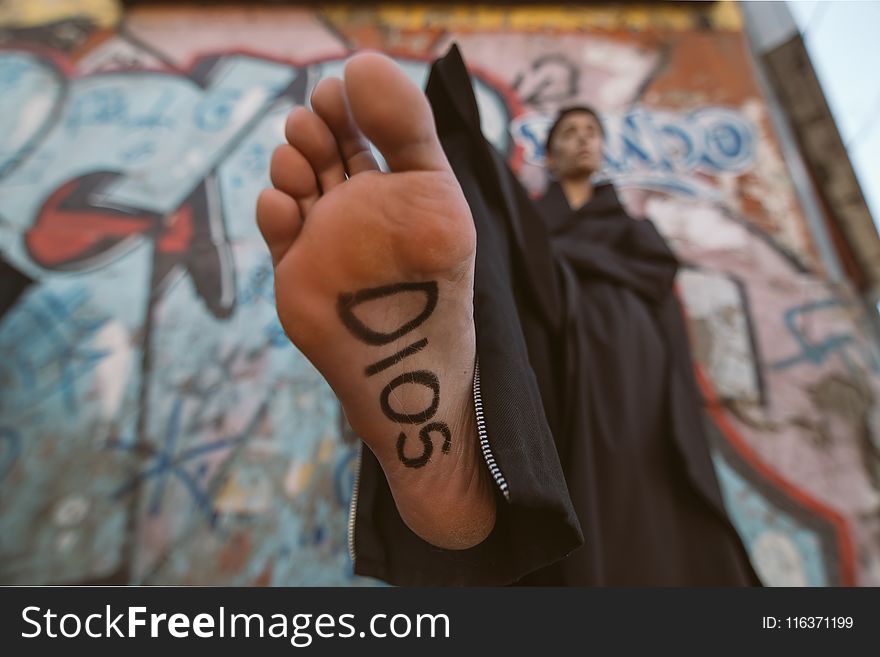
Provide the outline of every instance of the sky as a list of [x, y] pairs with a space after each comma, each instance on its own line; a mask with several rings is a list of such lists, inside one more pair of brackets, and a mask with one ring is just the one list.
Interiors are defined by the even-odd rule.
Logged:
[[880, 0], [788, 0], [787, 4], [799, 28], [854, 168], [875, 223], [880, 231]]

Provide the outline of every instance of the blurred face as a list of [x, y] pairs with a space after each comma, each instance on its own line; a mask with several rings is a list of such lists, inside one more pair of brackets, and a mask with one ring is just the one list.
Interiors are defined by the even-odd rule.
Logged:
[[555, 132], [547, 156], [547, 165], [559, 179], [588, 177], [601, 169], [603, 140], [600, 125], [595, 117], [585, 112], [574, 112], [565, 116]]

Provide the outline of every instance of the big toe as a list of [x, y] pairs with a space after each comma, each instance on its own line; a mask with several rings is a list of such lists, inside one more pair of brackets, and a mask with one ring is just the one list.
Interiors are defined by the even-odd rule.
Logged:
[[430, 106], [423, 93], [389, 57], [376, 53], [363, 53], [353, 57], [345, 66], [345, 87], [352, 116], [363, 133], [379, 149], [392, 171], [434, 171], [447, 170], [449, 166], [438, 139]]

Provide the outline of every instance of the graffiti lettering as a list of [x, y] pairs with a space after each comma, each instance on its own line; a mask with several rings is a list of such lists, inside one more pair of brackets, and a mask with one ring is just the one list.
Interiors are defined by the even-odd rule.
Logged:
[[[685, 114], [637, 109], [621, 117], [602, 117], [606, 132], [603, 173], [613, 179], [630, 185], [692, 195], [711, 191], [694, 176], [698, 173], [713, 175], [744, 172], [754, 163], [755, 129], [739, 112], [724, 108], [702, 108]], [[523, 147], [526, 160], [535, 164], [544, 164], [544, 142], [553, 118], [543, 115], [529, 114], [512, 121], [511, 130], [515, 141]]]

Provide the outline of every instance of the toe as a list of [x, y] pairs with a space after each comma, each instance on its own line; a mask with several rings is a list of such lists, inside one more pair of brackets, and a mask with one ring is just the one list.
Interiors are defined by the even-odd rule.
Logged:
[[357, 127], [349, 110], [343, 82], [337, 78], [325, 78], [318, 83], [311, 97], [311, 103], [313, 110], [329, 127], [335, 138], [343, 158], [347, 173], [351, 176], [364, 171], [378, 171], [379, 167], [370, 149], [369, 143]]
[[320, 184], [322, 193], [326, 193], [335, 186], [345, 181], [345, 171], [337, 143], [331, 131], [324, 121], [316, 113], [304, 108], [297, 108], [288, 117], [285, 130], [287, 139], [309, 162]]
[[302, 227], [301, 215], [296, 201], [290, 196], [276, 189], [264, 189], [259, 196], [257, 201], [256, 216], [258, 226], [269, 249], [273, 262], [275, 267], [287, 252], [297, 237]]
[[317, 179], [314, 170], [303, 154], [288, 144], [282, 144], [275, 149], [270, 164], [270, 178], [274, 186], [279, 190], [292, 197], [298, 203], [302, 216], [306, 217], [311, 207], [317, 200], [320, 192]]
[[449, 166], [438, 139], [430, 106], [424, 94], [389, 57], [375, 53], [366, 53], [354, 56], [345, 66], [345, 90], [353, 118], [364, 134], [379, 149], [392, 171], [422, 170], [427, 171], [448, 170]]

